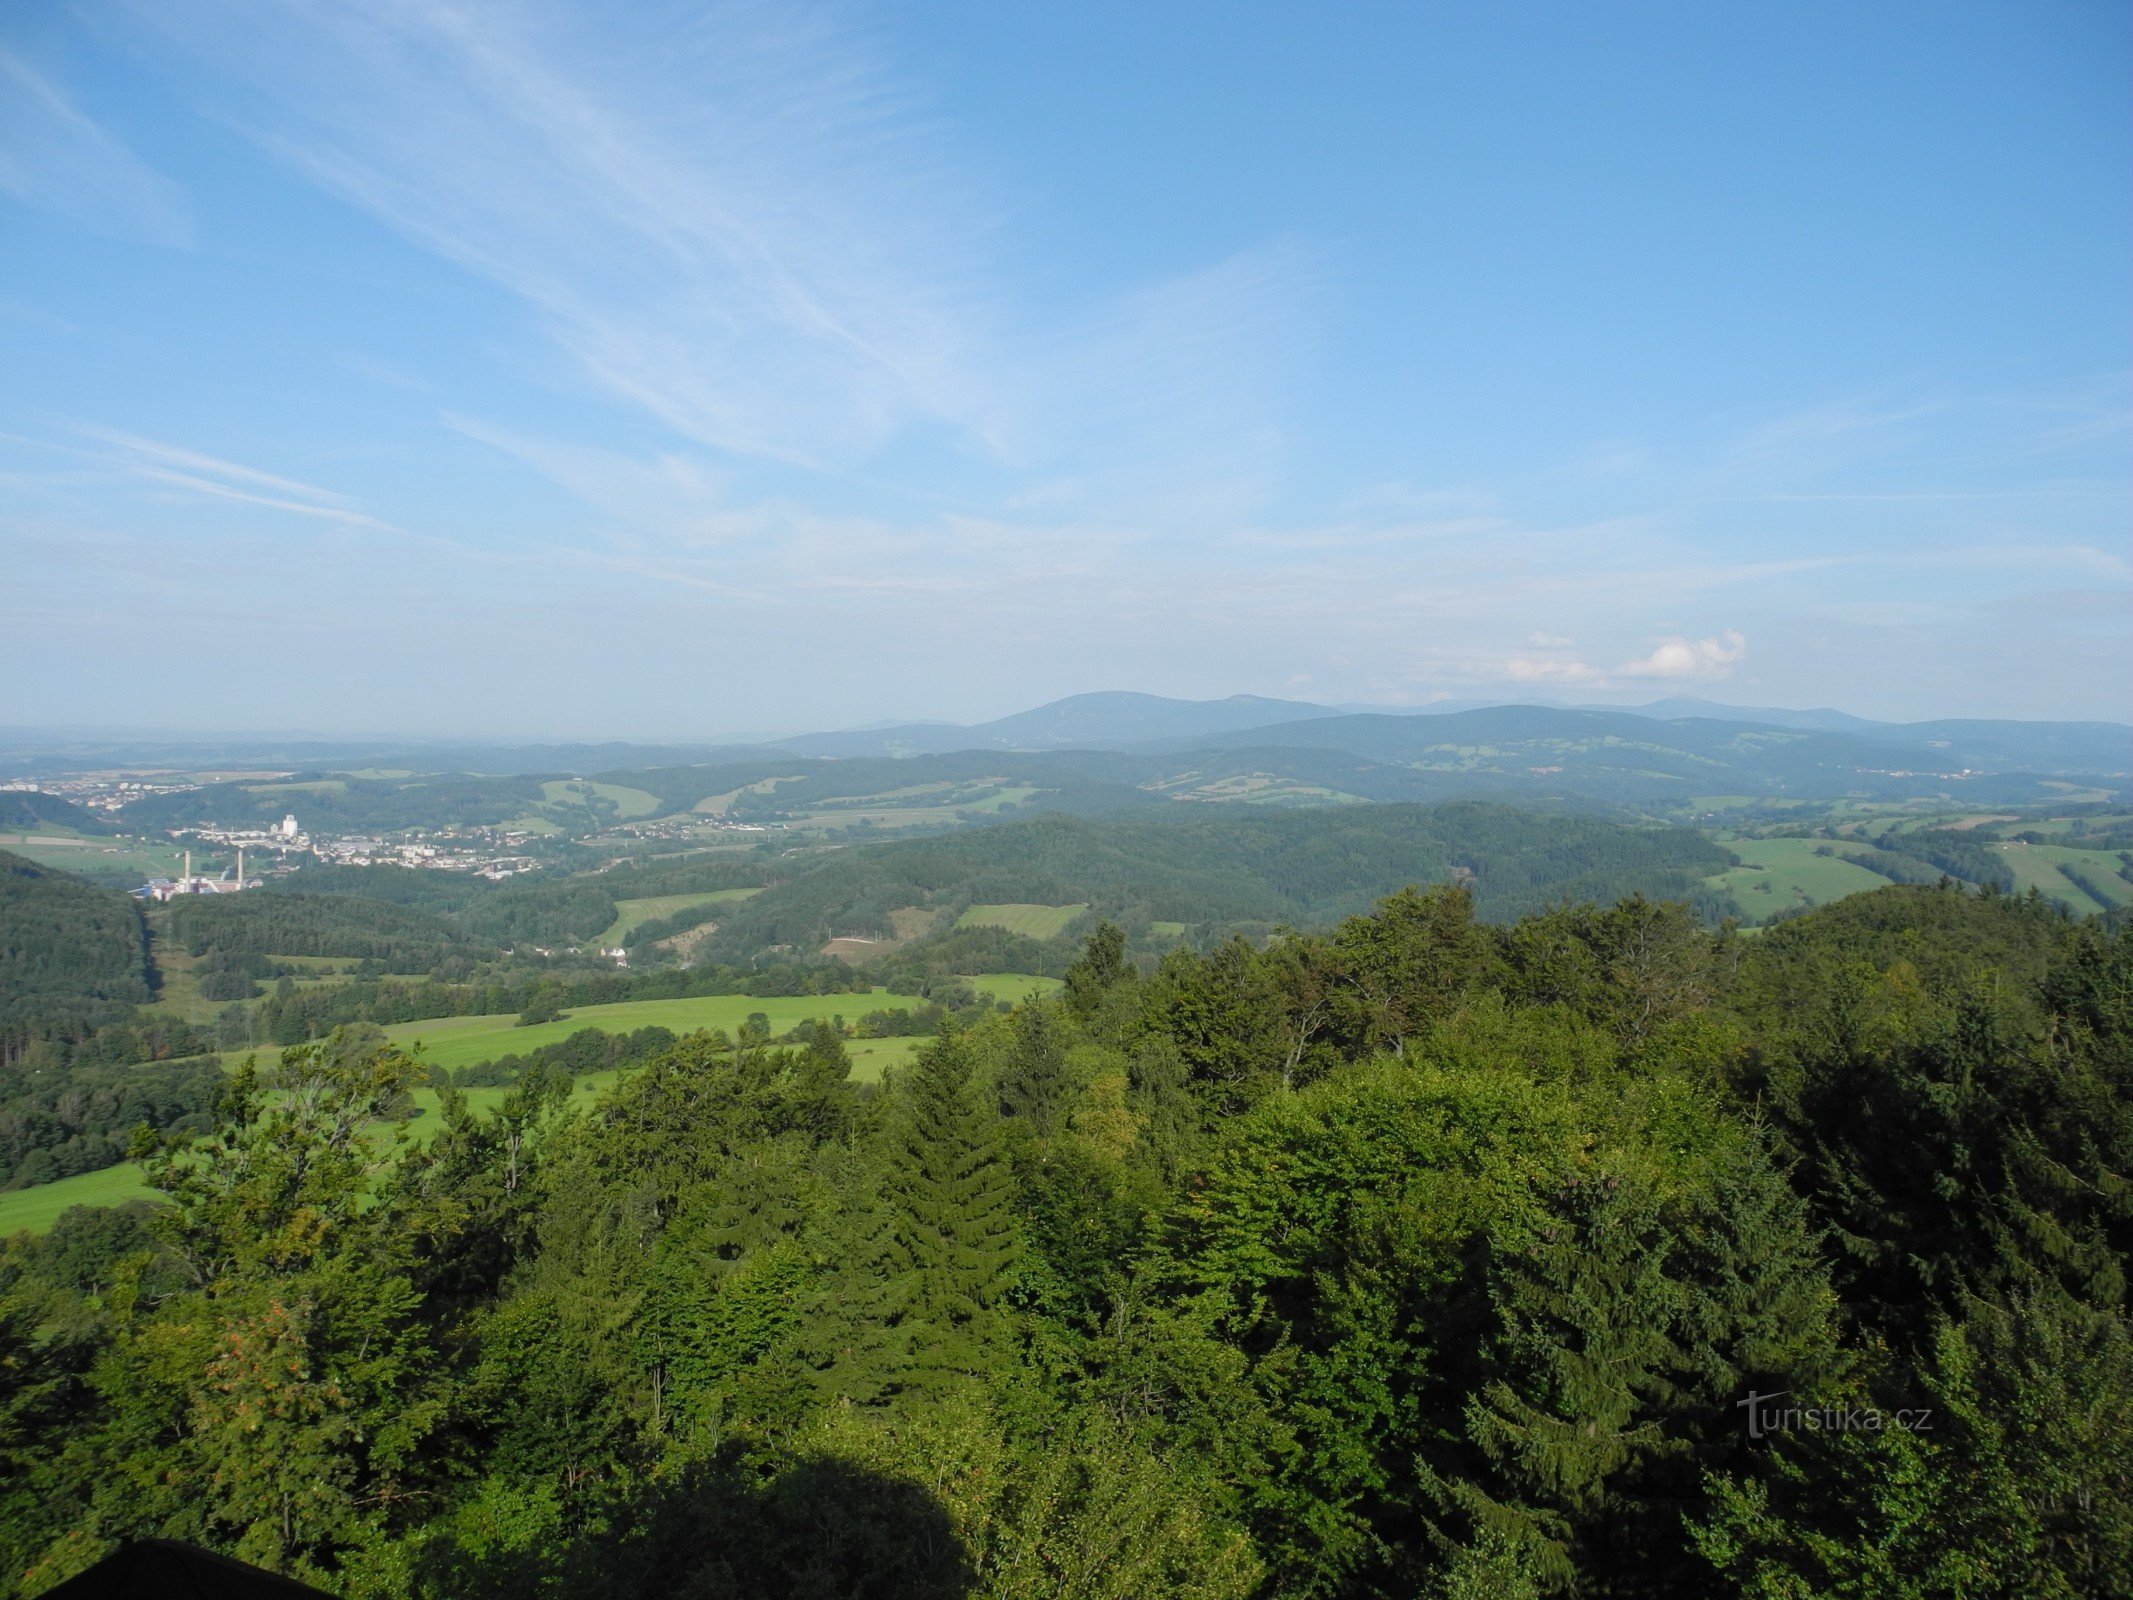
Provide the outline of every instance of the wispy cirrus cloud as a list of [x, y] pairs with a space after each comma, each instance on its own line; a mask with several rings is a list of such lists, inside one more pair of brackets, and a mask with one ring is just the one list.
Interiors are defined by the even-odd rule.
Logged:
[[925, 121], [871, 56], [860, 33], [804, 8], [650, 4], [590, 14], [534, 4], [413, 5], [384, 0], [292, 5], [210, 0], [200, 5], [137, 7], [142, 23], [228, 75], [223, 114], [311, 179], [522, 301], [593, 381], [685, 437], [739, 452], [817, 465], [849, 461], [917, 417], [982, 433], [988, 411], [984, 380], [967, 356], [984, 311], [968, 267], [985, 229], [929, 143]]
[[437, 6], [378, 0], [317, 4], [204, 0], [184, 7], [135, 4], [139, 22], [222, 75], [213, 109], [307, 178], [512, 296], [535, 316], [560, 355], [600, 392], [694, 446], [821, 471], [852, 474], [899, 439], [949, 439], [948, 454], [992, 460], [1026, 493], [1202, 511], [1261, 493], [1286, 379], [1305, 342], [1317, 267], [1298, 242], [1275, 239], [1069, 311], [1016, 303], [997, 235], [1011, 204], [989, 192], [872, 41], [862, 13], [818, 5], [653, 3], [593, 13], [523, 0]]
[[0, 433], [0, 445], [32, 465], [0, 474], [0, 482], [16, 489], [23, 499], [75, 499], [116, 482], [175, 492], [182, 499], [232, 502], [284, 515], [407, 536], [407, 531], [358, 507], [346, 494], [184, 446], [94, 424], [74, 424], [54, 438]]
[[143, 160], [122, 138], [81, 109], [54, 78], [18, 54], [0, 47], [0, 192], [17, 203], [54, 213], [93, 231], [180, 246], [193, 242], [192, 210], [181, 186]]

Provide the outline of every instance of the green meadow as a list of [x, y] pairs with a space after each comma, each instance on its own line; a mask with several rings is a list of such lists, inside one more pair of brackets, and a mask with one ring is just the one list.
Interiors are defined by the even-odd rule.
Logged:
[[1058, 906], [1013, 903], [969, 906], [957, 920], [956, 927], [997, 926], [1011, 932], [1039, 939], [1055, 937], [1088, 908], [1086, 903]]
[[[2127, 882], [2125, 866], [2117, 852], [2009, 842], [1999, 845], [1996, 850], [2014, 878], [2017, 891], [2025, 893], [2034, 888], [2048, 898], [2064, 903], [2077, 915], [2098, 914], [2133, 901], [2133, 883]], [[2066, 875], [2066, 867], [2079, 876], [2079, 884]]]
[[1063, 988], [1061, 980], [1049, 977], [1023, 974], [985, 974], [965, 978], [979, 994], [999, 1002], [1020, 1005], [1035, 997], [1049, 997]]
[[655, 796], [641, 789], [587, 780], [547, 780], [541, 785], [544, 798], [550, 805], [583, 806], [596, 796], [614, 803], [617, 818], [627, 820], [653, 815], [661, 805]]
[[[70, 837], [55, 831], [18, 835], [0, 834], [0, 847], [40, 865], [107, 878], [121, 875], [144, 881], [156, 877], [174, 877], [182, 870], [183, 858], [180, 850], [129, 840], [104, 837]], [[207, 852], [195, 851], [195, 870], [210, 871]]]
[[39, 1234], [49, 1229], [63, 1211], [74, 1205], [113, 1206], [135, 1198], [155, 1198], [155, 1193], [146, 1186], [136, 1165], [126, 1161], [115, 1166], [27, 1188], [0, 1193], [0, 1238], [24, 1230]]
[[702, 905], [743, 900], [759, 892], [757, 888], [734, 888], [711, 891], [640, 898], [616, 901], [618, 917], [592, 944], [602, 948], [617, 946], [636, 928], [646, 922], [670, 916], [680, 911]]
[[571, 1007], [561, 1020], [521, 1028], [512, 1014], [442, 1018], [391, 1025], [383, 1031], [403, 1047], [421, 1042], [425, 1059], [451, 1069], [556, 1043], [587, 1027], [620, 1034], [655, 1025], [681, 1034], [709, 1028], [735, 1032], [751, 1014], [762, 1013], [774, 1034], [783, 1034], [802, 1022], [843, 1015], [849, 1023], [868, 1011], [922, 1006], [922, 998], [877, 989], [871, 992], [799, 997], [707, 996]]
[[[1727, 894], [1745, 921], [1762, 922], [1779, 912], [1825, 904], [1851, 894], [1884, 887], [1890, 880], [1844, 857], [1844, 845], [1825, 839], [1755, 839], [1733, 838], [1719, 841], [1739, 858], [1743, 865], [1705, 879], [1706, 884]], [[1832, 855], [1817, 855], [1817, 850], [1832, 850]]]

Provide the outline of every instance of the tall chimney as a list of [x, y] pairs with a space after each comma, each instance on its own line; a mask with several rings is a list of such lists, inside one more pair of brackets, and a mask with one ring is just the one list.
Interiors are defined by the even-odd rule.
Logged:
[[185, 892], [191, 892], [192, 869], [190, 863], [190, 852], [188, 848], [184, 853], [184, 862], [183, 877], [181, 881], [181, 889]]
[[237, 888], [242, 891], [244, 885], [244, 847], [239, 845], [237, 855]]

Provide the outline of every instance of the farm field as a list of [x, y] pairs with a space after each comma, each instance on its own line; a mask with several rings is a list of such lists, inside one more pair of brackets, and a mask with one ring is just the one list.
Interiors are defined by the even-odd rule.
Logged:
[[1033, 938], [1043, 939], [1057, 936], [1077, 917], [1089, 909], [1085, 902], [1066, 906], [1021, 904], [972, 905], [959, 916], [955, 927], [995, 926]]
[[886, 832], [920, 828], [951, 828], [961, 820], [960, 811], [967, 808], [945, 806], [895, 808], [818, 810], [795, 817], [787, 825], [789, 832], [823, 834], [875, 830]]
[[1049, 997], [1064, 988], [1062, 981], [1052, 977], [1024, 974], [986, 974], [966, 976], [965, 980], [981, 995], [988, 996], [996, 1001], [1019, 1005], [1035, 997]]
[[733, 1033], [752, 1013], [764, 1013], [774, 1034], [784, 1033], [801, 1022], [841, 1015], [851, 1022], [870, 1010], [919, 1007], [923, 999], [878, 989], [870, 992], [798, 997], [709, 996], [667, 1000], [633, 1001], [570, 1008], [563, 1020], [520, 1028], [511, 1014], [435, 1019], [391, 1025], [383, 1031], [402, 1046], [422, 1041], [425, 1060], [453, 1069], [555, 1043], [588, 1026], [612, 1033], [659, 1025], [679, 1034], [714, 1027]]
[[[1719, 842], [1741, 859], [1741, 866], [1705, 879], [1706, 884], [1729, 895], [1745, 921], [1764, 922], [1778, 912], [1830, 903], [1845, 896], [1885, 886], [1890, 880], [1844, 857], [1842, 845], [1819, 839], [1752, 839], [1722, 838]], [[1836, 855], [1816, 855], [1817, 849], [1835, 849]]]
[[547, 818], [530, 814], [507, 820], [499, 826], [504, 831], [550, 836], [561, 834], [564, 830], [560, 825]]
[[[141, 883], [153, 877], [175, 877], [183, 867], [180, 851], [148, 843], [105, 837], [71, 837], [49, 832], [0, 836], [0, 847], [41, 865], [106, 878], [122, 875]], [[211, 871], [206, 855], [196, 852], [196, 870]]]
[[550, 804], [568, 806], [585, 806], [594, 796], [614, 803], [616, 817], [626, 820], [653, 815], [661, 803], [652, 794], [640, 789], [586, 780], [547, 780], [541, 785], [544, 798]]
[[803, 774], [767, 778], [736, 789], [705, 797], [692, 807], [693, 812], [710, 815], [722, 815], [744, 794], [772, 794], [779, 784], [804, 781]]
[[605, 948], [617, 945], [641, 924], [700, 905], [743, 900], [761, 891], [754, 888], [734, 888], [694, 893], [660, 896], [616, 901], [618, 917], [592, 944]]
[[[2025, 893], [2034, 888], [2048, 898], [2062, 902], [2078, 915], [2096, 914], [2133, 901], [2133, 885], [2123, 875], [2124, 867], [2117, 852], [2006, 842], [1996, 849], [2014, 877], [2017, 891]], [[2063, 869], [2070, 867], [2082, 882], [2071, 881]]]
[[74, 1205], [113, 1206], [134, 1198], [155, 1198], [155, 1193], [142, 1182], [139, 1168], [130, 1161], [96, 1171], [80, 1174], [33, 1187], [0, 1193], [0, 1238], [25, 1230], [39, 1234], [49, 1229], [63, 1211]]

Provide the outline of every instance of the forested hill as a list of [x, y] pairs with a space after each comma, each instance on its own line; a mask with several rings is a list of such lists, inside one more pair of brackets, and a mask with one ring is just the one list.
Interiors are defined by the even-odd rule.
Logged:
[[2133, 1592], [2133, 940], [2043, 903], [1945, 885], [1884, 888], [1745, 940], [1648, 901], [1558, 907], [1510, 925], [1478, 923], [1462, 889], [1409, 890], [1326, 932], [1128, 961], [1119, 929], [1092, 932], [1059, 994], [945, 1029], [880, 1085], [856, 1083], [840, 1032], [674, 1039], [594, 1093], [532, 1070], [481, 1106], [447, 1088], [425, 1138], [393, 1131], [429, 1069], [385, 1043], [344, 1035], [286, 1050], [270, 1079], [232, 1073], [209, 1131], [180, 1120], [143, 1165], [163, 1205], [67, 1214], [45, 1237], [0, 1240], [0, 1594], [42, 1595], [124, 1540], [172, 1537], [230, 1552], [350, 1597], [1007, 1600], [2117, 1600]]
[[60, 796], [31, 791], [0, 791], [0, 832], [23, 832], [56, 828], [84, 834], [105, 834], [111, 831], [109, 821], [101, 814]]
[[863, 847], [831, 854], [821, 864], [754, 898], [721, 923], [713, 949], [730, 959], [776, 945], [811, 951], [833, 937], [887, 937], [893, 911], [913, 906], [944, 914], [978, 903], [1088, 904], [1124, 923], [1267, 924], [1321, 925], [1356, 912], [1403, 884], [1467, 881], [1483, 916], [1504, 920], [1564, 899], [1609, 901], [1638, 892], [1655, 899], [1692, 899], [1706, 876], [1734, 864], [1730, 855], [1698, 834], [1478, 804], [1357, 806], [1283, 812], [1208, 807], [1100, 821], [1051, 815], [932, 839]]
[[133, 1007], [151, 999], [144, 930], [137, 906], [129, 897], [0, 850], [0, 1065], [15, 1060], [32, 1040], [50, 1030], [85, 1034], [101, 1024], [130, 1017]]

